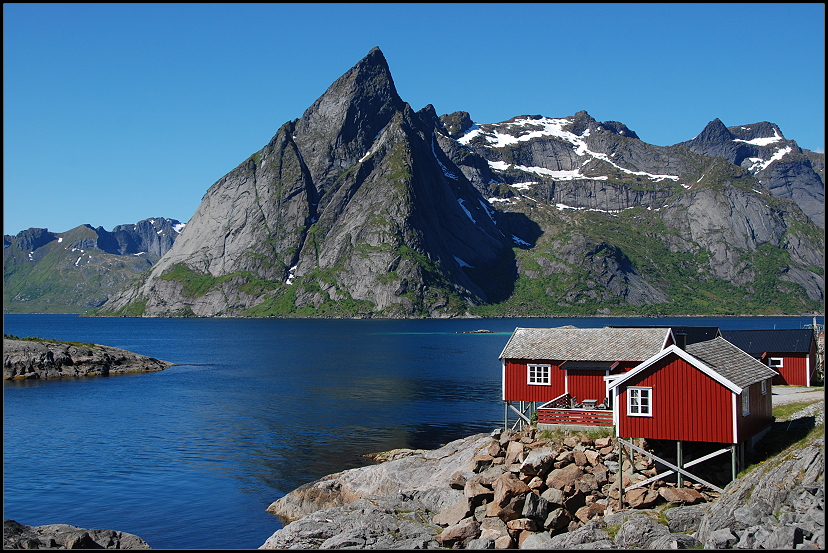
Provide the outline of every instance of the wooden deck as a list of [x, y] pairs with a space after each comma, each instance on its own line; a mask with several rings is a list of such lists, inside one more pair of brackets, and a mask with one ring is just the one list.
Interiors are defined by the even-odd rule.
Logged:
[[537, 423], [542, 424], [575, 425], [602, 426], [613, 426], [613, 414], [611, 410], [599, 409], [576, 409], [554, 408], [538, 408], [538, 416]]
[[542, 424], [565, 425], [594, 426], [613, 426], [613, 411], [608, 409], [574, 407], [577, 403], [577, 399], [568, 394], [564, 394], [538, 407], [537, 412], [538, 416], [537, 423]]

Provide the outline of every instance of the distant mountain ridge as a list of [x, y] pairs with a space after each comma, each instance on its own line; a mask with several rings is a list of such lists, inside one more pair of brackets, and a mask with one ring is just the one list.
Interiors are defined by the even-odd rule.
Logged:
[[95, 229], [88, 224], [60, 233], [51, 232], [47, 229], [33, 228], [22, 231], [15, 236], [4, 235], [4, 313], [83, 313], [104, 303], [114, 292], [119, 290], [137, 275], [148, 269], [170, 249], [185, 224], [170, 218], [151, 218], [132, 224], [115, 226], [111, 232], [101, 227]]
[[584, 111], [560, 119], [528, 114], [495, 124], [477, 124], [466, 111], [438, 116], [431, 104], [416, 112], [398, 96], [384, 55], [376, 48], [332, 84], [298, 119], [284, 123], [270, 142], [210, 187], [186, 228], [167, 253], [134, 283], [114, 294], [95, 314], [143, 316], [279, 316], [406, 317], [612, 315], [799, 314], [823, 310], [824, 299], [824, 155], [800, 149], [770, 122], [728, 128], [715, 119], [693, 140], [664, 148], [645, 143], [621, 121], [599, 122]]

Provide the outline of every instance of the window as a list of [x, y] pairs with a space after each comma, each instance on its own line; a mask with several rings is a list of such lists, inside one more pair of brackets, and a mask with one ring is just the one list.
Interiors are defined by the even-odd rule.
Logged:
[[783, 358], [769, 358], [768, 361], [769, 366], [774, 368], [779, 367], [783, 367]]
[[627, 393], [628, 415], [633, 416], [652, 416], [652, 388], [636, 387], [629, 387]]
[[741, 395], [742, 401], [742, 416], [746, 416], [750, 414], [749, 388], [744, 388]]
[[527, 381], [529, 385], [550, 385], [550, 365], [540, 365], [528, 364], [528, 379]]
[[766, 395], [767, 393], [767, 382], [766, 380], [762, 380], [761, 383], [761, 393], [762, 395]]

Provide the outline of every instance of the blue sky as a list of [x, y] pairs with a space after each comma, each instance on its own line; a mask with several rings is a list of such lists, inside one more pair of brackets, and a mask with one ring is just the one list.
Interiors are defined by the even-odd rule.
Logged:
[[583, 109], [599, 120], [620, 120], [647, 142], [665, 147], [692, 138], [717, 116], [728, 126], [771, 121], [803, 148], [824, 152], [824, 4], [540, 4], [112, 5], [4, 5], [4, 234], [14, 234], [33, 226], [61, 233], [84, 223], [108, 229], [155, 216], [188, 221], [209, 187], [268, 142], [284, 122], [297, 118], [339, 77], [377, 45], [384, 52], [400, 96], [416, 110], [432, 103], [438, 114], [467, 110], [476, 123], [496, 123], [524, 113], [563, 118]]

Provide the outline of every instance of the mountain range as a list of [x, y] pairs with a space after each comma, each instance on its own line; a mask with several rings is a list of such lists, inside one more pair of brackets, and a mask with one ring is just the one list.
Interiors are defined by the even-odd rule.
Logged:
[[585, 110], [560, 119], [528, 114], [495, 124], [478, 124], [464, 111], [439, 116], [430, 104], [416, 112], [399, 97], [383, 53], [376, 48], [332, 84], [298, 119], [284, 123], [270, 142], [210, 187], [184, 230], [154, 265], [122, 288], [110, 287], [109, 299], [92, 314], [138, 316], [280, 316], [399, 317], [633, 315], [800, 314], [822, 311], [824, 303], [824, 154], [802, 149], [768, 121], [729, 128], [716, 118], [691, 140], [667, 147], [647, 144], [622, 122], [594, 120]]
[[64, 233], [54, 233], [42, 228], [30, 228], [14, 236], [4, 235], [4, 313], [83, 313], [99, 306], [143, 272], [149, 270], [169, 249], [185, 225], [174, 219], [152, 218], [133, 224], [117, 226], [110, 232], [101, 227], [95, 229], [88, 225], [81, 225]]

